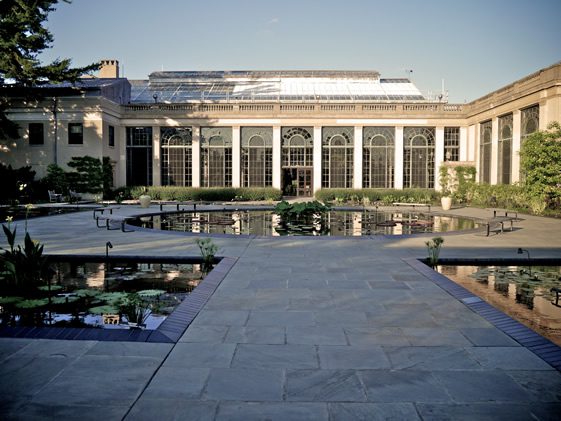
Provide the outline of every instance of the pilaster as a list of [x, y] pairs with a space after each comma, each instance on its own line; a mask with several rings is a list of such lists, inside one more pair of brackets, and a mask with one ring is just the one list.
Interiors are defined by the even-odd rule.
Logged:
[[363, 168], [362, 167], [363, 143], [363, 126], [354, 126], [354, 144], [353, 167], [353, 189], [362, 189], [362, 183], [363, 179], [362, 172]]
[[282, 150], [281, 135], [281, 126], [273, 126], [273, 138], [272, 161], [273, 170], [272, 179], [272, 187], [277, 189], [281, 189], [281, 174], [282, 158], [281, 154]]
[[394, 153], [395, 165], [395, 174], [394, 189], [403, 189], [403, 176], [404, 164], [403, 160], [404, 140], [404, 126], [395, 126], [395, 149]]
[[241, 186], [241, 145], [240, 126], [233, 126], [232, 129], [232, 187], [237, 188]]
[[192, 187], [200, 187], [201, 166], [200, 165], [200, 133], [201, 129], [200, 126], [192, 126]]
[[321, 189], [322, 167], [322, 126], [314, 126], [313, 131], [313, 190], [314, 194]]

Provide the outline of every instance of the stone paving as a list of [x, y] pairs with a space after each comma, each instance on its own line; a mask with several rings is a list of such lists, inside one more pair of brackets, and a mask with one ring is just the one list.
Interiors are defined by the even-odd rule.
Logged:
[[[374, 237], [367, 239], [344, 238], [329, 240], [298, 238], [218, 238], [219, 255], [239, 258], [235, 265], [177, 344], [15, 339], [0, 338], [0, 418], [11, 420], [49, 419], [112, 420], [255, 420], [500, 419], [559, 419], [561, 412], [561, 374], [409, 266], [401, 259], [426, 256], [423, 237], [387, 239]], [[154, 232], [125, 233], [96, 228], [90, 211], [29, 221], [31, 235], [44, 243], [47, 253], [105, 254], [105, 241], [113, 242], [112, 254], [147, 255], [198, 255], [193, 237]], [[561, 258], [561, 220], [523, 216], [515, 231], [485, 237], [481, 232], [446, 236], [442, 257], [515, 257], [518, 246], [532, 250], [532, 256]], [[453, 212], [488, 219], [492, 211], [464, 208]], [[139, 207], [131, 206], [117, 210], [120, 215], [139, 213]]]

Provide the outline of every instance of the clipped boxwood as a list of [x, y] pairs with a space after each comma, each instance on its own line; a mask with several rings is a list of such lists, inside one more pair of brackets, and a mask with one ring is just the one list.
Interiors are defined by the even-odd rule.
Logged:
[[151, 186], [147, 187], [130, 187], [130, 194], [132, 198], [137, 199], [142, 194], [147, 193], [154, 200], [177, 201], [276, 201], [281, 199], [282, 195], [280, 189], [268, 188], [230, 188], [226, 187], [208, 188], [199, 188], [175, 186]]

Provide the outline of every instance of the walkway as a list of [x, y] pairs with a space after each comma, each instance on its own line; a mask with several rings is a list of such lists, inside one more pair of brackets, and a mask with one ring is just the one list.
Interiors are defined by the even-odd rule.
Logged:
[[[217, 238], [220, 255], [238, 257], [238, 261], [177, 345], [161, 344], [81, 341], [0, 339], [0, 419], [158, 420], [244, 420], [461, 419], [557, 419], [561, 411], [561, 374], [403, 262], [403, 258], [426, 256], [423, 236], [389, 240], [377, 238], [324, 240], [300, 238], [265, 239]], [[47, 253], [105, 254], [105, 241], [113, 242], [112, 254], [151, 255], [198, 255], [193, 238], [149, 232], [125, 233], [96, 228], [90, 212], [32, 220], [29, 224], [31, 235], [45, 244]], [[515, 257], [518, 246], [532, 250], [532, 256], [561, 258], [561, 221], [525, 216], [514, 231], [485, 238], [481, 233], [446, 236], [442, 257]], [[454, 212], [489, 218], [490, 211], [465, 208]], [[120, 215], [141, 211], [138, 207], [121, 208]]]

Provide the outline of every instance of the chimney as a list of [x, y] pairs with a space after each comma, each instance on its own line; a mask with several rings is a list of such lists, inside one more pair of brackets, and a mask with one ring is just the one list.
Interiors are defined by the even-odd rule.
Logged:
[[101, 61], [101, 66], [99, 72], [99, 78], [119, 78], [119, 61], [112, 59], [105, 59]]

